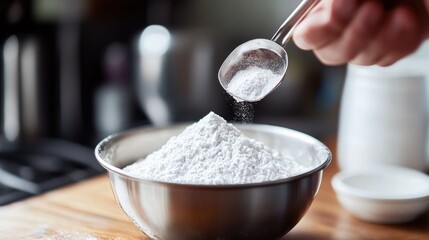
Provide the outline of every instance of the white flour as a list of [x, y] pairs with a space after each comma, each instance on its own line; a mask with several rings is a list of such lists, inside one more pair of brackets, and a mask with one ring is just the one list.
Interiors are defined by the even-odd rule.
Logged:
[[126, 172], [136, 177], [166, 182], [209, 185], [254, 183], [282, 179], [301, 173], [306, 170], [290, 156], [284, 156], [270, 149], [262, 143], [244, 136], [239, 130], [211, 111], [210, 113], [199, 121], [187, 127], [180, 135], [173, 137], [159, 150], [149, 155], [144, 159], [124, 168]]
[[277, 74], [270, 70], [254, 66], [252, 66], [237, 72], [231, 80], [227, 87], [227, 91], [236, 97], [236, 101], [242, 101], [244, 100], [253, 102], [258, 101], [268, 95], [271, 90], [275, 88], [277, 84], [281, 81], [282, 76], [279, 74]]

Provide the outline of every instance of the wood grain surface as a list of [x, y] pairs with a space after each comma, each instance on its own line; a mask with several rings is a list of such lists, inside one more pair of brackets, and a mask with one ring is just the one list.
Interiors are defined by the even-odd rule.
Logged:
[[[116, 240], [133, 239], [145, 240], [149, 239], [133, 225], [122, 211], [113, 196], [107, 176], [103, 175], [89, 180], [0, 208], [0, 240], [33, 239], [101, 240], [106, 239]], [[309, 211], [292, 231], [282, 238], [282, 240], [292, 239], [310, 239], [314, 240], [337, 239], [341, 240], [346, 239], [406, 239], [425, 240], [429, 239], [429, 211], [416, 220], [407, 224], [385, 225], [368, 223], [355, 218], [342, 209], [337, 200], [330, 184], [331, 177], [338, 171], [334, 153], [334, 159], [332, 163], [325, 171], [321, 188]], [[335, 140], [325, 141], [331, 150], [335, 150]]]

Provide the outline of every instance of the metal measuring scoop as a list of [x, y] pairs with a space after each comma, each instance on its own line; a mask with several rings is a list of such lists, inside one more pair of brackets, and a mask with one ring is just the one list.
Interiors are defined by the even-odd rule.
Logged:
[[[226, 58], [218, 73], [218, 78], [222, 87], [232, 96], [236, 99], [249, 102], [255, 102], [260, 100], [270, 93], [279, 86], [286, 72], [288, 65], [288, 57], [284, 48], [290, 39], [293, 31], [296, 26], [307, 14], [307, 13], [322, 0], [304, 0], [285, 21], [274, 35], [271, 40], [265, 39], [257, 39], [251, 40], [240, 45]], [[236, 95], [241, 93], [235, 92], [231, 92], [228, 88], [228, 86], [237, 72], [248, 69], [250, 67], [256, 67], [271, 70], [275, 75], [277, 79], [271, 79], [270, 82], [275, 80], [276, 84], [270, 84], [271, 90], [265, 92], [261, 95], [256, 96], [238, 95]]]

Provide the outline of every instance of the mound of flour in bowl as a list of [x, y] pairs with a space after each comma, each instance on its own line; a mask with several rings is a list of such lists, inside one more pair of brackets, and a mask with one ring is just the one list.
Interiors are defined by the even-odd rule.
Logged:
[[173, 137], [160, 149], [137, 162], [124, 168], [126, 172], [135, 177], [173, 183], [196, 184], [212, 185], [253, 183], [276, 180], [289, 177], [303, 172], [307, 170], [290, 156], [285, 156], [269, 148], [262, 143], [244, 136], [237, 128], [227, 122], [221, 117], [211, 112], [199, 121], [187, 127], [180, 135]]

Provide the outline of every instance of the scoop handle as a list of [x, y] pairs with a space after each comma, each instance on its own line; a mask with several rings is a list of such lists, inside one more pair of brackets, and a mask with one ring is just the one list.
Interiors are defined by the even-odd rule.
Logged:
[[292, 36], [293, 30], [297, 25], [308, 13], [312, 8], [318, 4], [321, 0], [305, 0], [300, 3], [300, 4], [285, 21], [280, 27], [274, 35], [271, 40], [275, 42], [284, 47], [285, 47], [288, 42]]

